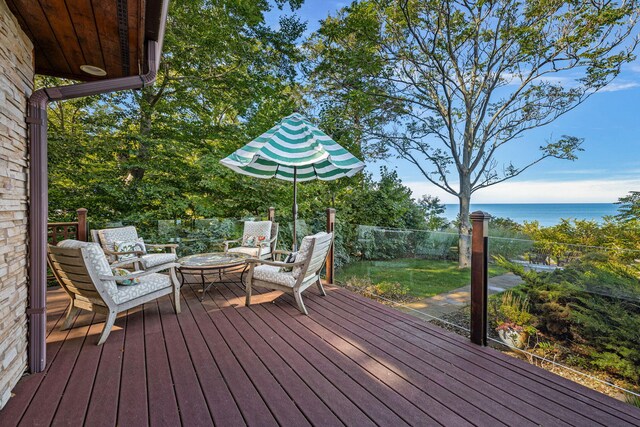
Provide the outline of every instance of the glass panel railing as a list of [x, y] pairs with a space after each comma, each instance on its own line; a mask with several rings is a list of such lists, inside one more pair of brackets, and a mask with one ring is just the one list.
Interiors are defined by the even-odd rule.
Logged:
[[559, 243], [489, 237], [489, 260], [506, 272], [489, 280], [488, 326], [490, 338], [494, 344], [508, 347], [524, 358], [563, 375], [584, 377], [601, 383], [602, 391], [610, 390], [612, 394], [619, 394], [621, 388], [628, 390], [637, 389], [640, 384], [640, 275], [637, 260], [640, 256], [640, 251]]
[[[526, 359], [560, 374], [580, 375], [604, 386], [588, 385], [600, 390], [607, 387], [615, 391], [640, 389], [640, 270], [639, 265], [640, 251], [576, 245], [491, 235], [489, 239], [489, 333], [491, 342], [505, 351], [513, 351]], [[335, 226], [335, 281], [339, 285], [461, 334], [467, 334], [470, 318], [470, 270], [458, 268], [458, 234], [454, 232], [396, 229], [346, 223], [337, 216]], [[140, 236], [150, 243], [179, 243], [179, 256], [222, 250], [224, 240], [241, 238], [244, 220], [261, 218], [212, 218], [208, 219], [136, 221], [113, 224], [90, 224], [90, 228], [109, 226], [136, 225]], [[326, 229], [326, 212], [318, 212], [297, 221], [298, 245], [303, 237]], [[278, 249], [291, 250], [293, 225], [289, 214], [285, 214], [275, 217], [280, 226]]]
[[338, 222], [336, 226], [338, 236], [336, 243], [336, 281], [348, 289], [393, 305], [400, 309], [430, 321], [436, 319], [442, 325], [449, 327], [465, 327], [460, 310], [469, 304], [469, 293], [470, 273], [469, 269], [459, 269], [457, 259], [457, 234], [453, 233], [418, 230], [394, 229], [369, 226], [342, 224]]
[[209, 218], [207, 219], [191, 219], [132, 221], [123, 221], [115, 223], [89, 223], [90, 229], [98, 229], [132, 225], [136, 227], [139, 236], [143, 237], [146, 243], [175, 243], [179, 245], [177, 251], [179, 256], [183, 256], [201, 253], [219, 251], [223, 250], [225, 240], [241, 238], [244, 219], [228, 218]]
[[[319, 211], [299, 218], [296, 222], [296, 229], [297, 243], [298, 247], [305, 236], [311, 235], [322, 231], [326, 231], [326, 211]], [[293, 224], [291, 212], [281, 212], [276, 214], [275, 222], [278, 222], [280, 228], [278, 248], [282, 250], [291, 251], [293, 240]]]

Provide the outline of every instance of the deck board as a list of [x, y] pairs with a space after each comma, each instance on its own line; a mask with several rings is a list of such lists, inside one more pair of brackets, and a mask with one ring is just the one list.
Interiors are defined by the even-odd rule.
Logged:
[[[480, 357], [466, 358], [461, 362], [461, 366], [471, 372], [486, 375], [485, 366], [498, 367], [497, 378], [504, 379], [502, 373], [507, 369], [511, 371], [517, 371], [519, 375], [515, 378], [518, 383], [540, 390], [546, 396], [551, 395], [571, 398], [567, 402], [570, 408], [575, 405], [586, 410], [586, 414], [591, 413], [594, 406], [600, 408], [595, 414], [599, 417], [601, 411], [635, 425], [640, 425], [640, 411], [620, 401], [588, 388], [584, 387], [552, 373], [523, 362], [489, 348], [478, 347], [459, 335], [449, 333], [434, 325], [404, 315], [397, 317], [398, 311], [386, 307], [382, 307], [361, 296], [339, 290], [335, 296], [346, 301], [353, 301], [359, 309], [359, 313], [368, 313], [378, 319], [377, 325], [387, 330], [392, 324], [401, 335], [418, 337], [417, 345], [427, 350], [430, 343], [446, 343], [442, 353], [446, 358], [462, 350], [466, 354], [472, 354]], [[397, 318], [397, 322], [389, 322], [387, 315]], [[459, 348], [453, 351], [447, 345], [454, 345]], [[509, 387], [505, 387], [510, 392], [514, 391]], [[606, 422], [611, 422], [611, 418], [606, 418]], [[482, 369], [474, 368], [479, 365]], [[523, 381], [524, 376], [528, 381]]]
[[[126, 326], [126, 331], [122, 345], [122, 358], [120, 371], [121, 375], [118, 385], [119, 389], [117, 410], [117, 423], [122, 426], [143, 426], [148, 424], [148, 410], [145, 349], [144, 344], [144, 313], [142, 308], [138, 307], [128, 311]], [[108, 344], [109, 340], [104, 344]]]
[[[147, 384], [149, 421], [151, 425], [179, 425], [181, 420], [172, 377], [159, 311], [158, 302], [154, 301], [144, 305], [144, 332], [146, 364], [146, 376]], [[143, 399], [147, 396], [138, 396], [134, 399]], [[176, 366], [175, 370], [181, 368]]]
[[342, 425], [336, 416], [289, 365], [299, 356], [292, 351], [278, 353], [274, 351], [250, 325], [245, 318], [240, 315], [237, 310], [222, 310], [226, 317], [253, 352], [261, 359], [272, 378], [277, 378], [280, 384], [290, 398], [299, 408], [311, 424], [327, 426]]
[[196, 373], [195, 368], [178, 322], [178, 317], [173, 313], [174, 309], [169, 299], [165, 298], [159, 301], [159, 305], [163, 329], [164, 340], [166, 344], [169, 364], [171, 368], [173, 381], [181, 419], [183, 425], [213, 426], [213, 421], [208, 408]]
[[[1, 412], [0, 422], [0, 426], [16, 426], [22, 418], [30, 403], [46, 375], [40, 374], [38, 375], [29, 375], [22, 378], [15, 387], [13, 393], [21, 398], [16, 399], [11, 405], [7, 405]], [[60, 306], [64, 307], [66, 295], [58, 293], [54, 295], [48, 295], [48, 300], [53, 304], [54, 309], [49, 312], [47, 318], [47, 359], [49, 363], [47, 369], [55, 357], [69, 331], [61, 331], [58, 327], [62, 324], [64, 311], [59, 309]]]
[[304, 294], [309, 316], [300, 315], [291, 296], [256, 289], [251, 307], [244, 307], [244, 290], [236, 284], [216, 285], [200, 303], [201, 286], [193, 284], [182, 288], [182, 313], [176, 316], [168, 296], [121, 315], [105, 345], [95, 346], [105, 317], [86, 313], [75, 318], [74, 329], [59, 331], [67, 301], [60, 288], [48, 291], [47, 369], [42, 373], [24, 377], [14, 390], [15, 395], [0, 413], [0, 425], [105, 425], [137, 426], [152, 425], [226, 426], [247, 425], [394, 425], [617, 425], [640, 425], [640, 410], [489, 348], [477, 347], [462, 337], [342, 289], [330, 288], [325, 299], [313, 288]]
[[193, 363], [196, 370], [209, 411], [215, 424], [232, 426], [244, 424], [243, 418], [235, 401], [213, 357], [206, 341], [197, 324], [189, 306], [183, 298], [183, 307], [182, 314], [177, 317]]
[[[589, 406], [583, 407], [584, 403], [569, 398], [570, 403], [575, 405], [565, 405], [568, 396], [553, 389], [537, 379], [533, 381], [523, 381], [519, 371], [503, 368], [481, 354], [476, 353], [476, 348], [471, 347], [471, 351], [460, 352], [461, 348], [450, 343], [435, 335], [415, 331], [409, 333], [399, 329], [398, 334], [405, 337], [409, 341], [449, 361], [467, 372], [475, 375], [487, 382], [494, 384], [498, 384], [502, 391], [500, 394], [493, 396], [498, 400], [507, 401], [516, 398], [526, 401], [540, 401], [540, 405], [536, 405], [539, 412], [534, 421], [543, 421], [550, 422], [556, 419], [573, 420], [569, 423], [577, 422], [580, 426], [609, 419], [605, 414], [604, 419], [600, 417], [599, 412], [595, 413], [593, 419], [582, 414], [589, 414]], [[393, 329], [392, 326], [380, 324], [379, 326], [387, 331]]]
[[50, 425], [66, 388], [83, 343], [90, 328], [90, 324], [93, 318], [93, 313], [84, 312], [78, 316], [63, 343], [33, 399], [30, 403], [19, 425], [31, 426], [36, 425]]
[[[118, 405], [113, 403], [118, 401], [120, 393], [120, 384], [122, 376], [122, 368], [123, 350], [126, 326], [129, 321], [129, 316], [122, 315], [117, 318], [108, 340], [103, 346], [99, 364], [97, 369], [84, 424], [98, 427], [114, 425], [117, 421]], [[94, 337], [85, 341], [85, 347], [96, 347]], [[98, 322], [100, 330], [96, 332], [96, 336], [101, 332], [103, 324]]]

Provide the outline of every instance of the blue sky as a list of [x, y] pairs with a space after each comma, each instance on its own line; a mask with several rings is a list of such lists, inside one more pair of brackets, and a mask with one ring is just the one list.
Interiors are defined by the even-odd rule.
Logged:
[[[522, 139], [507, 145], [497, 158], [500, 163], [511, 161], [516, 165], [525, 164], [536, 156], [539, 146], [549, 139], [569, 135], [584, 138], [584, 151], [578, 154], [578, 159], [572, 162], [553, 159], [545, 160], [512, 180], [479, 191], [473, 195], [473, 203], [550, 203], [613, 202], [631, 190], [640, 190], [640, 60], [636, 59], [634, 63], [627, 65], [614, 82], [603, 92], [595, 94], [586, 102], [549, 125], [529, 132]], [[444, 203], [456, 203], [457, 199], [427, 182], [413, 165], [398, 159], [389, 159], [388, 161], [368, 165], [367, 169], [376, 175], [380, 165], [384, 164], [397, 170], [404, 183], [410, 187], [416, 197], [426, 194], [437, 195]], [[309, 0], [296, 12], [307, 24], [307, 35], [317, 29], [321, 20], [349, 3], [344, 1], [326, 0]], [[291, 13], [275, 9], [266, 17], [269, 23], [275, 24], [280, 13]]]

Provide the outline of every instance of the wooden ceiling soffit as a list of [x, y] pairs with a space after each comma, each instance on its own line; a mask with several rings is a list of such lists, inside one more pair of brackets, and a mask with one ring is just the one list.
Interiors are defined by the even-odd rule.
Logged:
[[[40, 74], [69, 78], [77, 80], [90, 80], [105, 79], [135, 75], [142, 71], [144, 58], [145, 3], [156, 5], [154, 0], [75, 0], [5, 0], [26, 33], [34, 43], [35, 52], [36, 72]], [[80, 66], [87, 64], [106, 70], [107, 75], [103, 77], [92, 76], [80, 70]]]

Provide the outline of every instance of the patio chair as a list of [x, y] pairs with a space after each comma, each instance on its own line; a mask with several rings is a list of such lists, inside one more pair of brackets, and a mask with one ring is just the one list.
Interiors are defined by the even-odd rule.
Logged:
[[298, 251], [292, 263], [252, 259], [247, 260], [249, 268], [246, 284], [246, 306], [250, 306], [252, 290], [253, 286], [258, 286], [270, 289], [279, 290], [293, 294], [299, 309], [306, 316], [308, 313], [302, 299], [302, 292], [313, 284], [317, 285], [321, 295], [326, 296], [325, 292], [320, 279], [320, 273], [325, 263], [327, 255], [333, 242], [333, 233], [326, 233], [322, 232], [304, 238]]
[[[225, 253], [230, 252], [243, 253], [255, 258], [262, 259], [272, 259], [276, 249], [279, 229], [279, 224], [271, 221], [245, 221], [242, 238], [224, 241], [224, 249]], [[240, 246], [229, 248], [230, 244], [239, 244]]]
[[[101, 247], [96, 243], [73, 240], [64, 240], [56, 246], [48, 245], [48, 259], [49, 265], [58, 282], [71, 299], [61, 330], [65, 330], [70, 328], [77, 313], [81, 310], [85, 310], [106, 314], [107, 318], [97, 345], [104, 344], [119, 313], [166, 295], [172, 294], [176, 313], [180, 313], [180, 283], [177, 278], [175, 269], [179, 267], [179, 263], [168, 263], [124, 276], [114, 276], [110, 265]], [[136, 280], [140, 283], [123, 286], [116, 283], [125, 280]], [[169, 275], [158, 273], [168, 269]]]
[[[137, 229], [133, 226], [127, 226], [125, 227], [112, 228], [97, 230], [91, 230], [92, 241], [100, 244], [110, 264], [118, 263], [127, 260], [129, 261], [128, 265], [133, 265], [135, 268], [146, 269], [158, 266], [167, 263], [175, 262], [177, 258], [176, 252], [177, 244], [150, 244], [142, 241], [138, 236]], [[160, 253], [147, 253], [146, 249], [162, 249], [166, 251]], [[116, 250], [120, 247], [126, 247], [131, 248], [128, 250]], [[167, 248], [170, 252], [166, 252]]]

